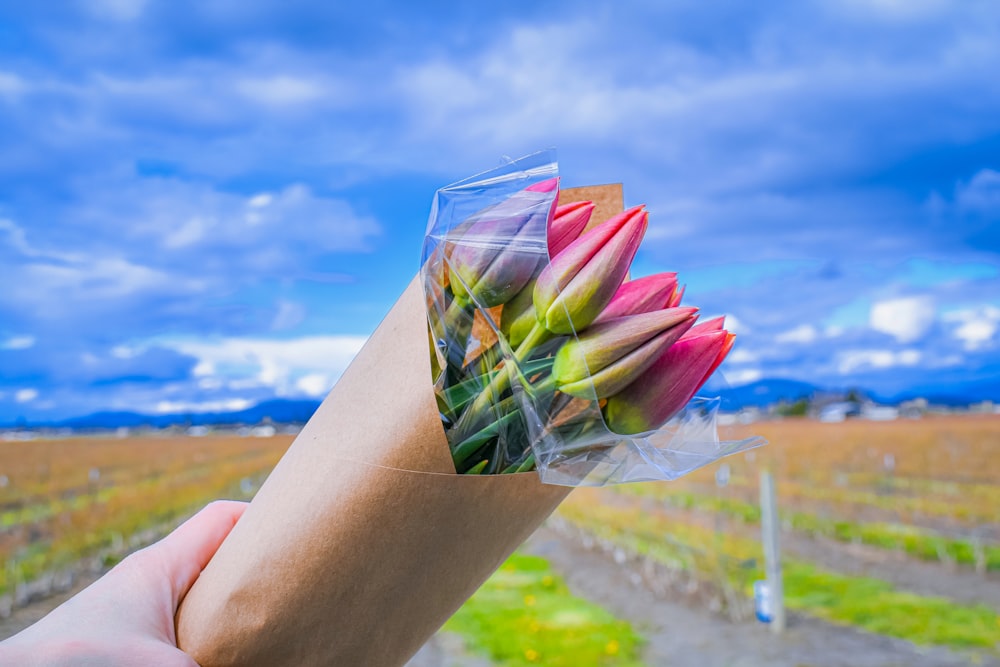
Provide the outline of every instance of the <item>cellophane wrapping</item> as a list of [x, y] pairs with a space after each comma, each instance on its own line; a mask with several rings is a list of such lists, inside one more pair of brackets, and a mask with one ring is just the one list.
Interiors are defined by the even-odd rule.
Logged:
[[[476, 460], [488, 460], [480, 475], [536, 468], [543, 483], [573, 486], [598, 486], [618, 483], [674, 479], [725, 456], [763, 444], [762, 439], [721, 440], [718, 431], [719, 398], [697, 397], [662, 427], [641, 434], [621, 435], [609, 430], [602, 415], [600, 400], [569, 397], [551, 389], [538, 391], [551, 371], [553, 354], [567, 338], [560, 335], [539, 345], [527, 359], [518, 360], [500, 323], [515, 296], [502, 293], [506, 282], [483, 296], [465, 282], [455, 264], [463, 253], [493, 253], [494, 264], [519, 265], [536, 276], [548, 262], [547, 228], [559, 191], [531, 191], [531, 186], [559, 176], [553, 151], [546, 151], [504, 164], [498, 168], [438, 190], [425, 237], [421, 275], [427, 302], [434, 388], [439, 410], [453, 450], [472, 440], [470, 433], [481, 434], [470, 446], [478, 447]], [[467, 428], [469, 404], [504, 366], [510, 378], [508, 390], [491, 397], [486, 417], [478, 413], [478, 426]], [[456, 291], [472, 304], [463, 308], [457, 306]]]

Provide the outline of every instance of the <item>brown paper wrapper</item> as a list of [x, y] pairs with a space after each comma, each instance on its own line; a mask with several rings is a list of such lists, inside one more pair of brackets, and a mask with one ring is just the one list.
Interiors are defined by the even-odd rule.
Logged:
[[567, 495], [570, 488], [542, 485], [535, 474], [472, 476], [456, 475], [433, 396], [427, 338], [425, 301], [419, 280], [415, 278], [287, 452], [181, 604], [177, 618], [177, 644], [203, 667], [227, 665], [337, 665], [374, 667], [403, 665]]

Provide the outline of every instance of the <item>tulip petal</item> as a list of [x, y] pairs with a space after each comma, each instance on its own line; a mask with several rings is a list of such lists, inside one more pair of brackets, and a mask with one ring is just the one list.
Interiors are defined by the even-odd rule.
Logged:
[[545, 259], [545, 249], [538, 244], [550, 216], [554, 199], [551, 190], [542, 192], [526, 190], [516, 193], [500, 204], [478, 214], [465, 225], [460, 236], [449, 242], [448, 264], [453, 293], [459, 298], [475, 297], [486, 308], [502, 304], [519, 292], [536, 273], [539, 266]]
[[547, 235], [548, 250], [550, 258], [557, 255], [581, 235], [589, 222], [596, 205], [589, 201], [579, 201], [558, 206], [552, 219], [548, 226]]
[[565, 393], [582, 398], [604, 397], [617, 393], [639, 375], [670, 345], [680, 338], [693, 324], [697, 308], [679, 308], [617, 318], [604, 323], [593, 325], [577, 337], [564, 343], [555, 356], [552, 375], [559, 389]]
[[534, 301], [539, 321], [552, 333], [569, 334], [587, 327], [607, 305], [625, 277], [648, 223], [648, 215], [642, 207], [635, 207], [617, 215], [586, 233], [568, 246], [545, 267], [536, 282]]
[[606, 423], [611, 430], [620, 434], [635, 434], [659, 428], [688, 403], [707, 378], [707, 373], [715, 364], [729, 334], [719, 331], [692, 337], [682, 337], [653, 362], [649, 368], [627, 387], [608, 399], [604, 412]]
[[619, 287], [608, 306], [599, 314], [594, 323], [602, 322], [613, 318], [659, 310], [668, 307], [677, 287], [677, 274], [672, 272], [666, 272], [639, 278], [625, 282]]
[[686, 286], [680, 286], [675, 292], [673, 296], [667, 304], [667, 307], [674, 307], [678, 306], [681, 302], [686, 288]]
[[723, 315], [706, 321], [700, 322], [689, 330], [685, 336], [689, 338], [693, 337], [714, 331], [722, 331], [725, 318]]

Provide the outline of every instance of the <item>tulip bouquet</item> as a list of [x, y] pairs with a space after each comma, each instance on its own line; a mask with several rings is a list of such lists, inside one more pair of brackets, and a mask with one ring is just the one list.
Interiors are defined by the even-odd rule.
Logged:
[[647, 223], [646, 210], [575, 201], [570, 191], [559, 191], [555, 162], [544, 152], [437, 191], [420, 269], [268, 477], [241, 518], [180, 604], [176, 621], [177, 644], [203, 667], [343, 665], [394, 667], [404, 664], [577, 485], [671, 478], [759, 441], [720, 442], [716, 434], [712, 401], [688, 401], [733, 344], [720, 319], [695, 325], [696, 309], [683, 306], [676, 275], [667, 273], [625, 281]]
[[480, 203], [491, 187], [497, 191], [495, 200], [467, 215], [471, 204], [437, 206], [425, 244], [423, 276], [427, 301], [436, 399], [457, 472], [469, 474], [515, 473], [538, 469], [544, 481], [572, 485], [674, 478], [728, 453], [760, 443], [754, 440], [722, 444], [715, 435], [713, 402], [703, 400], [686, 410], [696, 393], [731, 350], [735, 336], [723, 328], [723, 317], [696, 324], [698, 308], [681, 305], [683, 291], [674, 272], [628, 280], [629, 269], [648, 224], [648, 212], [640, 205], [601, 221], [592, 220], [596, 205], [590, 201], [560, 201], [559, 181], [549, 169], [536, 169], [534, 177], [512, 169], [510, 182], [522, 185], [515, 190], [464, 183], [446, 192], [454, 200], [463, 194]]

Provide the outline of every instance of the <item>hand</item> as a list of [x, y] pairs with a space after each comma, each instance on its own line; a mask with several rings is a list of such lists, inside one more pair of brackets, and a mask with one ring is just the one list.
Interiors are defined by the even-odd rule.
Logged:
[[248, 503], [232, 501], [218, 501], [210, 504], [162, 540], [129, 556], [96, 582], [54, 610], [35, 624], [0, 644], [0, 665], [42, 666], [67, 665], [137, 666], [197, 667], [197, 662], [176, 647], [175, 615], [180, 602], [244, 511]]

